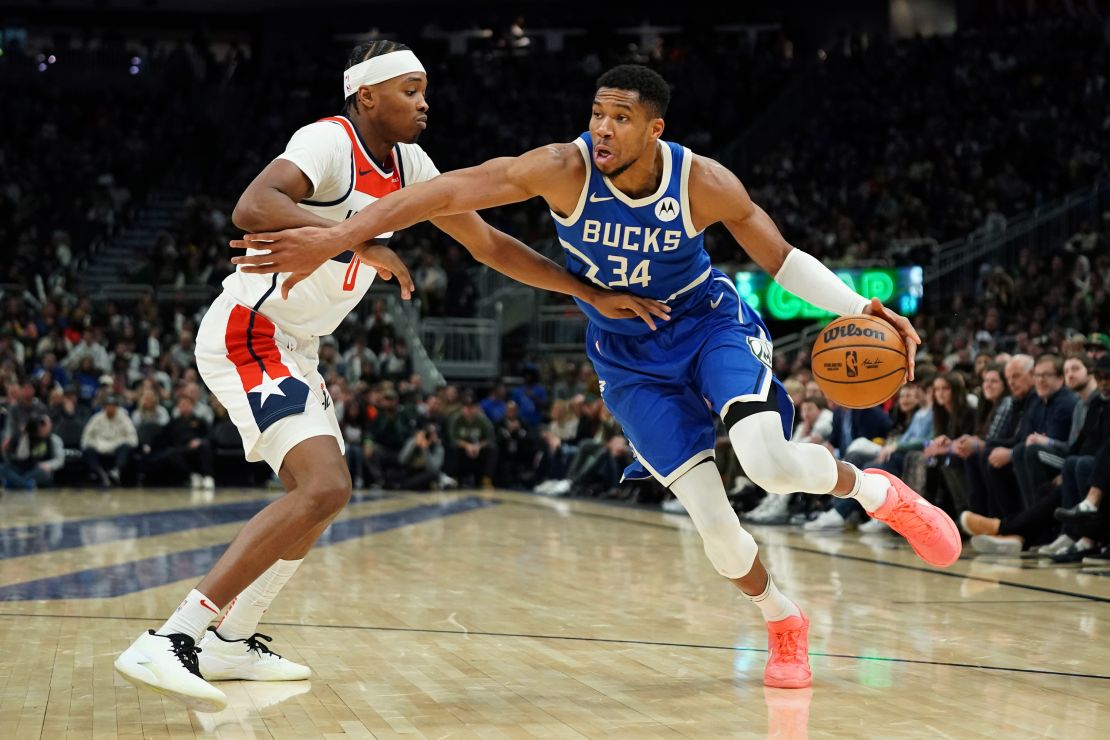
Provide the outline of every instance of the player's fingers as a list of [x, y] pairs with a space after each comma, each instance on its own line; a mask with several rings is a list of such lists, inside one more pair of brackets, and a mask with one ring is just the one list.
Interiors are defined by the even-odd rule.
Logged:
[[283, 300], [287, 299], [291, 289], [305, 277], [304, 275], [292, 274], [283, 281], [282, 288], [282, 296]]
[[231, 260], [232, 263], [238, 265], [260, 265], [273, 263], [273, 256], [268, 254], [258, 254], [254, 255], [244, 255], [233, 257]]
[[377, 270], [377, 274], [382, 280], [387, 281], [392, 279], [393, 275], [388, 269], [379, 267]]
[[401, 290], [402, 298], [406, 300], [410, 299], [415, 289], [413, 281], [406, 265], [398, 258], [395, 265], [394, 272]]
[[265, 275], [283, 271], [275, 265], [267, 263], [268, 264], [254, 265], [245, 265], [241, 266], [241, 272], [248, 274], [261, 274]]
[[280, 240], [280, 232], [276, 233], [253, 233], [244, 235], [244, 240], [251, 242], [276, 242]]
[[656, 326], [649, 312], [642, 307], [640, 305], [637, 301], [633, 300], [629, 308], [650, 327], [652, 331], [656, 331]]
[[248, 241], [244, 239], [234, 239], [229, 241], [229, 246], [234, 249], [244, 249], [253, 248], [256, 246]]
[[638, 299], [644, 308], [653, 315], [665, 321], [670, 321], [669, 315], [670, 307], [657, 301], [649, 299]]

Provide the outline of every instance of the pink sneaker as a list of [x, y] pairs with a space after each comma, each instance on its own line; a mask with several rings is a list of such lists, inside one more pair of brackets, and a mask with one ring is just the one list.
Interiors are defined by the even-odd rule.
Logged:
[[769, 652], [769, 657], [765, 670], [764, 685], [775, 688], [793, 689], [809, 687], [813, 683], [808, 657], [808, 631], [809, 621], [803, 613], [783, 620], [767, 623]]
[[870, 516], [886, 523], [905, 538], [919, 557], [929, 564], [939, 567], [949, 566], [959, 558], [962, 550], [962, 541], [956, 525], [944, 511], [926, 501], [897, 477], [885, 471], [877, 469], [866, 469], [865, 473], [881, 475], [889, 480], [891, 485], [884, 503]]

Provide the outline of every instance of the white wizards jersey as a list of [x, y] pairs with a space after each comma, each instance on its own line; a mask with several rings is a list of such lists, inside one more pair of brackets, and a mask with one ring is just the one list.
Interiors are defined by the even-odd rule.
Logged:
[[[308, 211], [338, 222], [349, 218], [367, 205], [404, 186], [430, 179], [439, 174], [431, 159], [417, 144], [396, 144], [384, 169], [373, 160], [352, 123], [346, 117], [336, 116], [318, 121], [302, 128], [294, 134], [281, 158], [293, 162], [310, 180], [314, 188], [312, 196], [298, 204]], [[238, 270], [223, 281], [224, 292], [239, 303], [265, 316], [285, 331], [298, 336], [320, 336], [330, 334], [362, 299], [372, 284], [377, 271], [361, 262], [353, 252], [347, 251], [323, 264], [312, 274], [294, 287], [285, 301], [281, 297], [280, 286], [289, 273], [268, 275], [250, 274]], [[385, 233], [376, 237], [385, 244], [393, 233]], [[249, 250], [249, 254], [265, 253], [265, 249]]]

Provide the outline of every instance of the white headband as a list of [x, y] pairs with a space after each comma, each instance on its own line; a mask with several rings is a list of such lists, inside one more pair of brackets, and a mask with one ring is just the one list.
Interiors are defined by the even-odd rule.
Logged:
[[361, 85], [372, 85], [411, 72], [425, 72], [425, 69], [413, 52], [409, 50], [399, 50], [370, 58], [352, 66], [344, 72], [344, 98], [348, 97], [357, 91]]

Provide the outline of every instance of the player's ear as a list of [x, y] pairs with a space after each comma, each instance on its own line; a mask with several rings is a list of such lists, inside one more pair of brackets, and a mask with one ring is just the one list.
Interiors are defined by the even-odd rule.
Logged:
[[363, 85], [358, 88], [356, 95], [359, 102], [367, 109], [372, 109], [376, 103], [373, 86]]
[[659, 140], [662, 136], [665, 126], [663, 118], [654, 118], [649, 124], [649, 136], [654, 141]]

